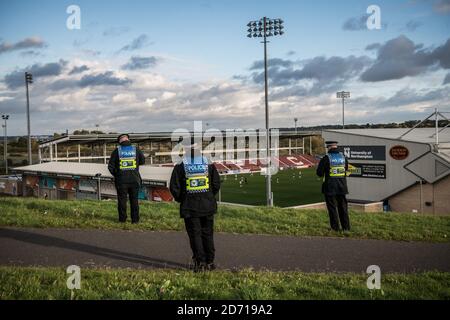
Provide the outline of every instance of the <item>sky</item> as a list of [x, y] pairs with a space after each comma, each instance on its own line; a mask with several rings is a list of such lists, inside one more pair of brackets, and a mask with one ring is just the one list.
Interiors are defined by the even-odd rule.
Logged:
[[[348, 0], [344, 1], [304, 0], [267, 1], [263, 0], [170, 0], [122, 1], [0, 0], [0, 114], [9, 114], [8, 131], [10, 135], [26, 134], [26, 104], [24, 71], [32, 72], [35, 82], [30, 86], [31, 134], [50, 134], [81, 129], [119, 132], [171, 131], [178, 128], [192, 129], [194, 121], [203, 121], [205, 128], [264, 128], [264, 91], [263, 46], [260, 38], [247, 38], [247, 23], [264, 17], [284, 19], [284, 35], [268, 38], [270, 127], [294, 126], [294, 118], [298, 118], [298, 127], [341, 123], [341, 103], [336, 97], [336, 91], [350, 91], [351, 95], [346, 104], [346, 123], [381, 123], [423, 119], [437, 108], [450, 112], [450, 0]], [[366, 9], [375, 4], [380, 10], [380, 29], [369, 29], [366, 22], [372, 18]], [[79, 28], [67, 28], [67, 21], [74, 22], [70, 5], [76, 5], [80, 10]]]

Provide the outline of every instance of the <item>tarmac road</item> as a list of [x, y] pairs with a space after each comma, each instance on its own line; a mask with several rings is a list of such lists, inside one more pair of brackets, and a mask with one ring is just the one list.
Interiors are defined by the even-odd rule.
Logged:
[[[411, 272], [431, 270], [450, 271], [450, 243], [401, 242], [395, 241], [316, 237], [300, 237], [257, 235], [244, 235], [215, 233], [216, 261], [219, 269], [237, 269], [250, 267], [257, 270], [266, 269], [277, 271], [284, 270], [296, 270], [306, 272], [365, 272], [368, 265], [378, 265], [382, 272]], [[160, 232], [103, 230], [45, 229], [0, 228], [0, 265], [37, 266], [62, 266], [77, 265], [81, 267], [142, 268], [169, 268], [182, 269], [187, 267], [191, 255], [187, 235], [183, 232]]]

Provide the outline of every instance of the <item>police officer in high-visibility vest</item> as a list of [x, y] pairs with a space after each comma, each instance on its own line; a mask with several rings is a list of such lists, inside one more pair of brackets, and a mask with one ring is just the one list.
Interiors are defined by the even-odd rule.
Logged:
[[112, 153], [109, 160], [108, 169], [113, 176], [117, 192], [118, 204], [119, 222], [126, 222], [127, 218], [127, 197], [130, 201], [131, 215], [131, 223], [139, 223], [139, 210], [138, 197], [139, 191], [142, 181], [139, 171], [139, 166], [145, 164], [145, 158], [142, 152], [135, 146], [131, 144], [128, 134], [121, 134], [118, 138], [119, 145]]
[[210, 271], [215, 269], [214, 258], [215, 260], [215, 251], [213, 235], [214, 215], [217, 211], [217, 204], [215, 196], [219, 192], [220, 186], [220, 177], [217, 170], [201, 153], [201, 147], [194, 143], [185, 148], [185, 155], [182, 161], [175, 166], [170, 181], [170, 190], [175, 200], [180, 203], [180, 215], [184, 220], [186, 230], [188, 234], [193, 255], [193, 266], [194, 272], [203, 271]]
[[328, 152], [320, 161], [316, 172], [319, 177], [323, 177], [324, 181], [322, 185], [322, 193], [324, 194], [329, 216], [331, 228], [336, 231], [340, 230], [339, 221], [343, 231], [350, 231], [350, 223], [348, 213], [348, 205], [346, 197], [348, 193], [346, 178], [346, 174], [348, 170], [348, 161], [342, 153], [338, 151], [337, 142], [335, 141], [326, 141]]

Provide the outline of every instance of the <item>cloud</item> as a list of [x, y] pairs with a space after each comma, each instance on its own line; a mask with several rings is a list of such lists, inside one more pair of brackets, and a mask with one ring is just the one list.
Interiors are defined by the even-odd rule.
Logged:
[[24, 85], [24, 72], [28, 72], [33, 75], [33, 79], [37, 81], [41, 77], [57, 76], [61, 74], [63, 69], [66, 65], [67, 61], [61, 59], [57, 62], [44, 64], [35, 64], [31, 66], [24, 69], [15, 71], [8, 74], [4, 77], [4, 81], [9, 89], [15, 89]]
[[131, 57], [128, 63], [124, 64], [121, 68], [125, 70], [135, 70], [144, 69], [156, 66], [157, 62], [159, 62], [159, 59], [153, 56], [147, 57], [142, 57], [134, 56], [132, 57]]
[[343, 30], [348, 31], [354, 31], [367, 30], [367, 20], [369, 16], [370, 15], [365, 14], [359, 17], [352, 17], [348, 19], [343, 23], [342, 28]]
[[[274, 59], [269, 62], [269, 78], [273, 86], [282, 86], [292, 84], [302, 80], [315, 80], [325, 85], [326, 82], [335, 81], [341, 79], [348, 79], [358, 75], [364, 67], [370, 63], [371, 59], [365, 56], [358, 57], [354, 56], [342, 57], [335, 56], [328, 58], [321, 56], [305, 61], [302, 68], [295, 68], [295, 62], [290, 60]], [[252, 78], [255, 83], [262, 83], [264, 80], [264, 71], [252, 73]], [[250, 70], [257, 70], [261, 69], [261, 61], [256, 61], [250, 68]]]
[[450, 38], [444, 45], [440, 46], [435, 49], [425, 48], [421, 45], [417, 45], [407, 37], [403, 35], [388, 41], [378, 49], [377, 58], [374, 64], [361, 75], [361, 80], [367, 82], [373, 82], [400, 79], [409, 76], [414, 76], [428, 71], [430, 67], [437, 64], [446, 69], [450, 68]]
[[26, 49], [35, 48], [42, 48], [47, 47], [45, 43], [41, 38], [37, 37], [29, 37], [15, 43], [11, 43], [3, 42], [3, 40], [0, 44], [0, 54], [8, 52]]
[[78, 74], [83, 72], [89, 70], [89, 67], [85, 65], [80, 65], [82, 66], [74, 66], [72, 69], [68, 74], [71, 75]]
[[149, 37], [145, 34], [143, 34], [132, 40], [132, 42], [131, 43], [126, 45], [119, 50], [119, 52], [124, 51], [132, 51], [140, 49], [151, 44], [153, 44], [149, 41]]
[[130, 28], [128, 27], [123, 26], [121, 27], [112, 27], [105, 30], [102, 34], [103, 36], [108, 37], [113, 36], [111, 37], [119, 36], [126, 33], [130, 31]]
[[[101, 86], [122, 86], [131, 84], [133, 82], [129, 78], [123, 77], [119, 77], [115, 76], [113, 71], [105, 71], [105, 72], [93, 74], [89, 74], [85, 75], [79, 79], [67, 78], [59, 79], [49, 84], [48, 88], [53, 91], [67, 90], [82, 88], [89, 88]], [[79, 68], [84, 69], [84, 65]]]
[[409, 88], [403, 88], [390, 97], [384, 100], [381, 99], [378, 105], [383, 108], [390, 107], [396, 107], [419, 103], [432, 101], [447, 100], [450, 98], [450, 92], [445, 89], [438, 89], [425, 92], [419, 92], [418, 90]]
[[79, 87], [85, 87], [100, 86], [104, 85], [109, 86], [119, 86], [128, 84], [132, 82], [129, 78], [122, 78], [116, 77], [112, 71], [107, 71], [99, 74], [91, 75], [86, 75], [82, 77], [78, 83]]
[[137, 100], [136, 95], [133, 93], [121, 93], [114, 95], [112, 99], [112, 102], [116, 104], [128, 104], [135, 103]]
[[26, 50], [28, 51], [24, 51], [20, 53], [21, 56], [26, 57], [36, 57], [41, 56], [41, 53], [39, 51], [33, 50]]
[[423, 23], [419, 21], [413, 20], [411, 20], [407, 22], [405, 26], [407, 31], [412, 32], [416, 31], [419, 27], [423, 25]]
[[366, 51], [378, 50], [381, 46], [381, 44], [379, 43], [374, 43], [367, 45], [365, 48]]
[[438, 0], [434, 5], [433, 7], [434, 11], [439, 13], [442, 14], [450, 14], [450, 0]]
[[[293, 66], [294, 62], [290, 60], [286, 60], [278, 58], [273, 58], [268, 60], [268, 65], [270, 65], [270, 67], [285, 67], [285, 68]], [[265, 68], [264, 67], [264, 60], [257, 60], [259, 61], [255, 61], [249, 69], [252, 70], [256, 70]]]
[[450, 82], [450, 73], [448, 73], [444, 79], [443, 84], [444, 85], [449, 84]]
[[450, 39], [448, 39], [445, 44], [436, 48], [431, 54], [432, 58], [433, 58], [438, 62], [441, 67], [445, 69], [449, 69], [450, 67]]

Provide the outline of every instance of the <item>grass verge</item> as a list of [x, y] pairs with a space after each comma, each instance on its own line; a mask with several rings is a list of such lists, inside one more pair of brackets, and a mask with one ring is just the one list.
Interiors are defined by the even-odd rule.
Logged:
[[[300, 236], [325, 236], [412, 241], [447, 242], [450, 231], [450, 217], [421, 216], [417, 214], [403, 213], [364, 213], [350, 212], [350, 218], [352, 225], [352, 232], [340, 233], [329, 230], [328, 217], [326, 211], [316, 210], [304, 210], [258, 207], [241, 207], [224, 205], [219, 207], [219, 211], [216, 218], [215, 230], [219, 232]], [[30, 198], [0, 197], [0, 226], [20, 227], [55, 228], [85, 228], [139, 230], [184, 230], [183, 220], [179, 218], [178, 205], [174, 203], [168, 203], [142, 202], [140, 207], [141, 217], [141, 223], [136, 225], [117, 223], [116, 201], [52, 201]]]
[[81, 269], [81, 289], [72, 291], [66, 288], [67, 274], [63, 268], [40, 268], [0, 267], [0, 299], [170, 299], [278, 299], [450, 299], [450, 273], [431, 272], [411, 274], [382, 274], [381, 290], [368, 290], [366, 286], [367, 274], [333, 274], [289, 272], [277, 272], [244, 270], [237, 272], [225, 271], [197, 274], [186, 271], [110, 269], [105, 270], [89, 269]]

